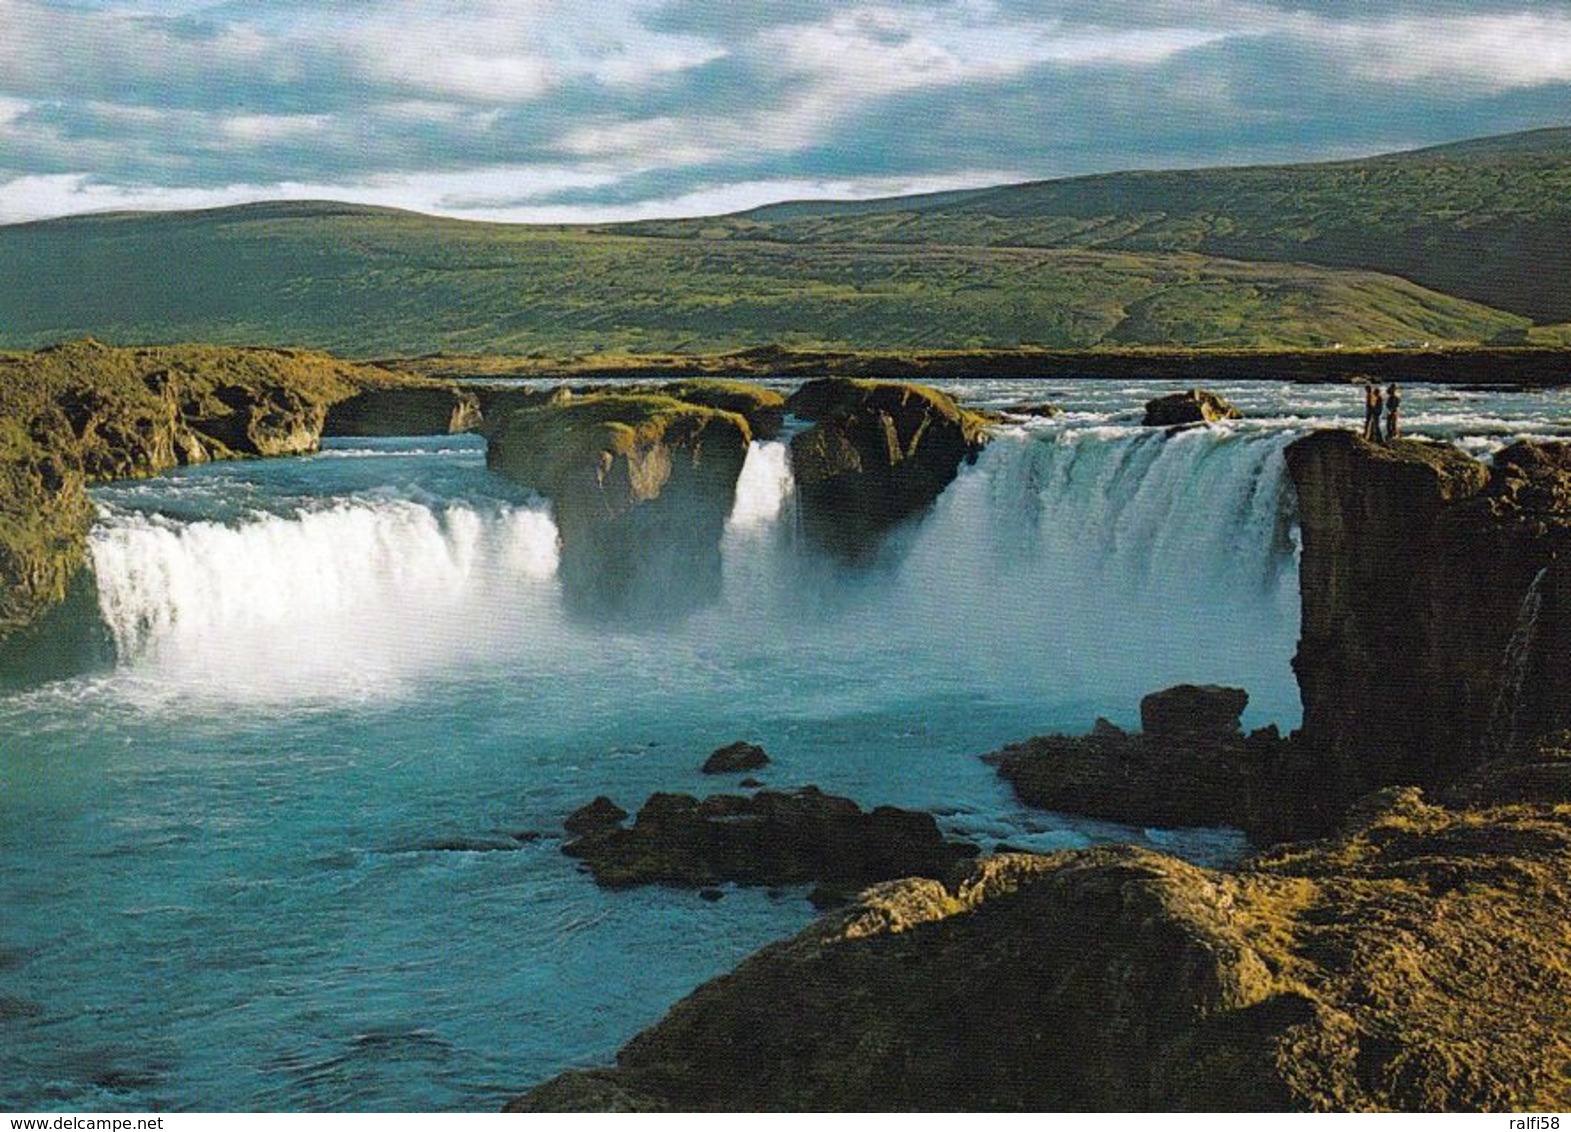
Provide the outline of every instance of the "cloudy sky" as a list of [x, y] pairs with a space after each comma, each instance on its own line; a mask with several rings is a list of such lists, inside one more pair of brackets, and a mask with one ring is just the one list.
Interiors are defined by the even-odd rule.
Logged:
[[0, 0], [0, 222], [111, 208], [180, 208], [284, 197], [358, 200], [476, 218], [551, 221], [713, 213], [791, 197], [879, 195], [1128, 168], [1342, 157], [1546, 125], [1571, 125], [1571, 4], [1504, 0], [1243, 0], [1074, 3], [1046, 0], [229, 0]]

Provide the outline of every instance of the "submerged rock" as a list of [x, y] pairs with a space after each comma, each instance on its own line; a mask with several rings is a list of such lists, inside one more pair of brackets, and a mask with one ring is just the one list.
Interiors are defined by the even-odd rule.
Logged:
[[763, 791], [749, 796], [714, 795], [702, 800], [689, 795], [658, 793], [648, 798], [631, 828], [607, 827], [589, 831], [562, 849], [588, 864], [598, 884], [613, 888], [655, 883], [704, 889], [724, 881], [773, 887], [819, 880], [855, 890], [881, 880], [910, 875], [944, 876], [957, 859], [975, 854], [975, 846], [945, 841], [932, 815], [883, 806], [865, 813], [851, 800], [826, 794], [811, 785], [793, 793]]
[[694, 992], [620, 1050], [614, 1069], [564, 1075], [511, 1102], [515, 1111], [581, 1108], [709, 1110], [1554, 1110], [1571, 1102], [1571, 972], [1571, 808], [1538, 805], [1462, 811], [1435, 806], [1411, 789], [1370, 798], [1333, 840], [1287, 847], [1229, 876], [1131, 847], [993, 857], [955, 878], [892, 881]]
[[491, 426], [487, 456], [488, 466], [551, 499], [562, 544], [560, 575], [565, 596], [578, 613], [659, 617], [683, 613], [713, 602], [722, 584], [720, 541], [734, 501], [735, 487], [752, 435], [746, 420], [735, 413], [680, 401], [665, 395], [608, 393], [579, 396], [517, 410]]
[[743, 741], [738, 741], [715, 750], [702, 765], [701, 772], [707, 774], [720, 774], [737, 773], [758, 769], [769, 764], [770, 760], [763, 747]]
[[1170, 427], [1241, 418], [1242, 413], [1221, 396], [1209, 390], [1195, 388], [1183, 392], [1166, 395], [1147, 402], [1142, 425], [1155, 427]]
[[813, 544], [851, 562], [870, 559], [890, 529], [928, 509], [966, 461], [975, 458], [986, 441], [986, 423], [981, 416], [959, 407], [947, 394], [916, 385], [831, 378], [805, 383], [786, 403], [787, 412], [816, 424], [792, 438], [790, 451], [803, 531]]
[[1051, 418], [1061, 415], [1063, 411], [1062, 406], [1049, 402], [1019, 402], [1004, 406], [999, 411], [1003, 414], [1016, 417], [1037, 418]]

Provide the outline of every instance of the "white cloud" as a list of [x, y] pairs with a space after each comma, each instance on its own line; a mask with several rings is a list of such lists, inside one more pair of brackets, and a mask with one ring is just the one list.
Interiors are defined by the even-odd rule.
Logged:
[[223, 138], [251, 145], [295, 141], [322, 136], [331, 130], [335, 122], [334, 116], [322, 114], [244, 114], [226, 117], [221, 120], [220, 127]]
[[1383, 83], [1408, 83], [1439, 80], [1493, 92], [1571, 80], [1571, 15], [1561, 12], [1522, 11], [1490, 15], [1408, 18], [1371, 23], [1337, 22], [1298, 16], [1291, 24], [1296, 34], [1335, 53], [1359, 77]]
[[269, 200], [349, 199], [362, 203], [478, 220], [532, 223], [585, 223], [674, 216], [699, 216], [738, 211], [788, 199], [858, 199], [979, 187], [1023, 179], [1019, 170], [975, 171], [953, 176], [792, 179], [757, 180], [702, 188], [673, 197], [622, 204], [565, 205], [530, 202], [568, 188], [595, 189], [615, 184], [626, 172], [588, 172], [571, 168], [497, 167], [438, 174], [390, 175], [349, 184], [304, 183], [242, 184], [211, 188], [128, 187], [99, 183], [81, 173], [26, 176], [0, 183], [0, 223], [14, 223], [76, 213], [213, 208]]

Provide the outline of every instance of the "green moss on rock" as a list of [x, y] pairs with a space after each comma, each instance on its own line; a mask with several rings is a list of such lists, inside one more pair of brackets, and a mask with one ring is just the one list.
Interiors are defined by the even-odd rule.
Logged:
[[976, 457], [987, 439], [987, 421], [981, 415], [959, 407], [949, 395], [921, 385], [829, 377], [805, 384], [787, 401], [787, 411], [816, 424], [792, 438], [790, 452], [804, 532], [814, 544], [848, 562], [866, 561], [875, 555], [888, 531], [927, 510], [955, 477], [963, 463]]
[[616, 615], [685, 612], [717, 597], [721, 582], [720, 541], [752, 434], [746, 419], [736, 413], [682, 401], [664, 394], [597, 393], [519, 409], [493, 424], [487, 458], [490, 467], [551, 499], [562, 541], [561, 577], [568, 600], [579, 612]]
[[0, 354], [0, 640], [31, 623], [63, 599], [84, 558], [86, 533], [92, 514], [85, 487], [94, 482], [156, 474], [174, 466], [230, 457], [293, 454], [316, 449], [330, 405], [364, 392], [438, 384], [303, 351], [192, 346], [133, 348], [107, 347], [88, 338], [31, 353]]
[[959, 879], [893, 881], [700, 988], [619, 1051], [616, 1068], [595, 1072], [592, 1090], [551, 1081], [513, 1102], [516, 1110], [598, 1105], [693, 1110], [1558, 1110], [1571, 1101], [1571, 957], [1571, 808], [1563, 802], [1461, 810], [1436, 805], [1412, 789], [1370, 798], [1332, 839], [1285, 846], [1233, 873], [1215, 872], [1132, 847], [992, 857]]

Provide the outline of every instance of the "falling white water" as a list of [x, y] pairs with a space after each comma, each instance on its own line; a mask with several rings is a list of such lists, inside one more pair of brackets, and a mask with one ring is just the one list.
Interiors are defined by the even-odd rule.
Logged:
[[795, 699], [853, 702], [884, 689], [925, 687], [962, 697], [986, 694], [1132, 718], [1142, 693], [1177, 682], [1226, 682], [1250, 689], [1252, 720], [1296, 724], [1299, 706], [1290, 667], [1298, 622], [1292, 507], [1281, 452], [1295, 434], [1288, 429], [1202, 428], [1172, 435], [1137, 427], [1075, 425], [1005, 431], [946, 491], [930, 514], [895, 534], [893, 555], [872, 571], [855, 571], [816, 555], [792, 535], [797, 507], [786, 445], [774, 441], [750, 445], [723, 540], [725, 588], [716, 606], [649, 632], [617, 623], [589, 627], [567, 618], [556, 599], [557, 531], [543, 508], [351, 496], [238, 522], [186, 521], [115, 509], [94, 530], [91, 546], [102, 611], [123, 666], [173, 685], [206, 688], [220, 671], [228, 692], [255, 699], [380, 694], [481, 663], [501, 679], [527, 661], [531, 671], [592, 672], [613, 661], [668, 684], [700, 670], [723, 682], [770, 670]]
[[347, 500], [289, 515], [257, 515], [235, 525], [211, 521], [183, 522], [137, 512], [106, 512], [91, 534], [89, 548], [103, 616], [121, 664], [161, 678], [251, 698], [351, 695], [392, 687], [403, 677], [459, 661], [476, 650], [493, 645], [520, 606], [549, 589], [557, 564], [557, 531], [548, 514], [537, 509], [505, 508], [486, 513], [458, 503], [440, 509], [407, 500]]
[[1046, 698], [1122, 706], [1127, 719], [1142, 693], [1177, 682], [1224, 682], [1245, 686], [1254, 698], [1252, 718], [1296, 723], [1299, 705], [1290, 666], [1298, 631], [1297, 563], [1292, 498], [1282, 454], [1293, 432], [1202, 428], [1168, 436], [1150, 429], [1107, 427], [1020, 432], [996, 439], [973, 468], [965, 469], [915, 536], [901, 568], [896, 625], [922, 627], [906, 647], [947, 653], [995, 686], [1029, 689]]
[[756, 531], [774, 524], [779, 518], [786, 501], [794, 489], [787, 445], [777, 441], [755, 442], [750, 444], [737, 484], [733, 510], [728, 520], [728, 529], [732, 531]]
[[1491, 755], [1507, 755], [1519, 739], [1519, 720], [1522, 703], [1522, 692], [1530, 661], [1543, 599], [1543, 583], [1550, 569], [1546, 565], [1536, 573], [1523, 598], [1513, 630], [1502, 657], [1498, 693], [1492, 708], [1488, 742]]

